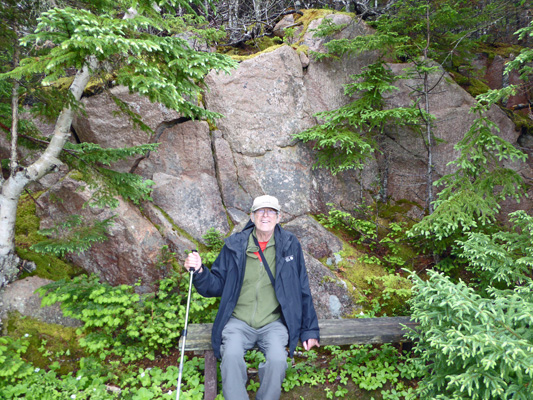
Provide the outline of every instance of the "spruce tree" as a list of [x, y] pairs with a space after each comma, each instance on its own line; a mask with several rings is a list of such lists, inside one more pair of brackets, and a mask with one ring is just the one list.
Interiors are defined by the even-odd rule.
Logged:
[[414, 285], [411, 303], [412, 317], [421, 325], [410, 335], [416, 344], [416, 350], [427, 373], [426, 377], [419, 383], [418, 394], [420, 398], [443, 399], [493, 400], [502, 399], [527, 400], [531, 398], [533, 379], [533, 278], [532, 272], [533, 264], [533, 218], [521, 210], [511, 215], [512, 230], [492, 234], [470, 233], [458, 244], [465, 262], [487, 277], [471, 287], [462, 281], [456, 282], [438, 271], [428, 271], [429, 279], [425, 281], [413, 273], [412, 278]]

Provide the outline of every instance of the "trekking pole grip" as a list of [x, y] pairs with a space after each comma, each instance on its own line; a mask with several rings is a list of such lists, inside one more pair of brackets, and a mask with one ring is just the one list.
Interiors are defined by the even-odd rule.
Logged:
[[[195, 271], [193, 267], [191, 267], [190, 269], [189, 267], [189, 272], [193, 272]], [[198, 253], [197, 249], [194, 249], [190, 252], [194, 253]]]

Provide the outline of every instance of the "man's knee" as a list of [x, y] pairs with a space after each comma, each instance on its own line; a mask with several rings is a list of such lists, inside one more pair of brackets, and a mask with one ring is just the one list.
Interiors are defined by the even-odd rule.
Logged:
[[270, 358], [267, 360], [271, 367], [272, 368], [279, 370], [280, 372], [285, 371], [288, 367], [287, 357], [276, 357], [274, 358]]
[[225, 347], [221, 353], [221, 358], [223, 362], [240, 362], [240, 361], [244, 362], [244, 356], [245, 352], [243, 348], [238, 346], [223, 346]]
[[265, 353], [266, 362], [272, 365], [272, 367], [281, 369], [285, 370], [287, 367], [287, 351], [283, 348], [278, 349], [271, 349]]

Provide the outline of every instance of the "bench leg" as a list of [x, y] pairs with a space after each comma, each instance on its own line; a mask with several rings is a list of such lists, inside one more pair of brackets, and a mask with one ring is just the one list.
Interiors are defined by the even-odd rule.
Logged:
[[205, 366], [204, 375], [204, 388], [205, 386], [204, 399], [207, 400], [214, 400], [217, 395], [217, 361], [212, 350], [209, 350], [204, 353]]

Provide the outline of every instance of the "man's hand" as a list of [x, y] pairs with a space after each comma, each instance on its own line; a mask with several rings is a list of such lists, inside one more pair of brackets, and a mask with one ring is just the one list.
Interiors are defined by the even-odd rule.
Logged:
[[191, 267], [195, 272], [202, 268], [202, 261], [200, 256], [198, 252], [194, 251], [193, 251], [186, 258], [184, 266], [187, 271], [191, 271]]
[[308, 339], [308, 340], [303, 342], [304, 349], [307, 351], [311, 350], [314, 347], [320, 347], [320, 345], [317, 339]]

